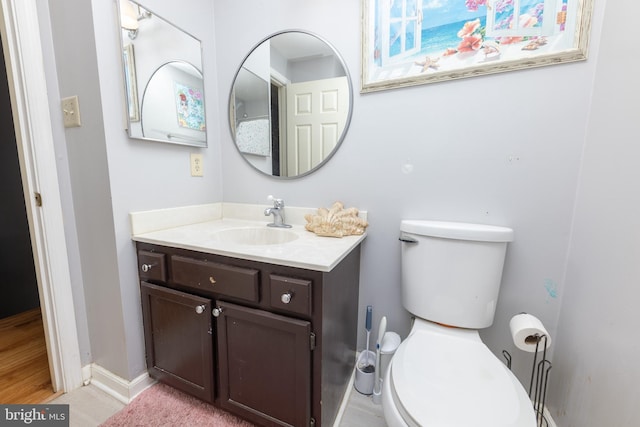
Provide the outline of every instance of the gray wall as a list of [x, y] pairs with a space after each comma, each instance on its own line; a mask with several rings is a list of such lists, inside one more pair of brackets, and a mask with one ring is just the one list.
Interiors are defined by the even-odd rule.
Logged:
[[[101, 98], [98, 67], [96, 60], [96, 43], [93, 33], [91, 3], [76, 0], [50, 3], [50, 11], [60, 98], [75, 95], [79, 97], [80, 111], [83, 127], [64, 129], [69, 167], [79, 251], [79, 255], [86, 308], [86, 316], [91, 346], [92, 361], [108, 366], [115, 373], [121, 376], [127, 376], [128, 353], [123, 347], [121, 337], [125, 328], [121, 295], [118, 288], [118, 262], [115, 249], [115, 227], [112, 210], [112, 197], [105, 130], [100, 104]], [[59, 105], [53, 108], [52, 113], [59, 119]]]
[[44, 66], [47, 71], [45, 75], [49, 95], [48, 102], [52, 118], [51, 122], [59, 184], [66, 243], [67, 253], [70, 263], [69, 267], [73, 301], [76, 318], [80, 356], [83, 366], [91, 363], [92, 358], [86, 311], [84, 288], [80, 258], [80, 250], [75, 218], [73, 195], [71, 184], [70, 167], [70, 160], [66, 147], [65, 133], [62, 121], [62, 112], [60, 108], [60, 100], [56, 60], [48, 0], [38, 0], [37, 5]]
[[566, 276], [551, 377], [552, 385], [549, 399], [558, 425], [564, 427], [600, 426], [627, 427], [640, 425], [638, 406], [640, 399], [640, 344], [638, 340], [638, 303], [640, 299], [640, 194], [638, 190], [640, 181], [640, 109], [638, 105], [640, 86], [634, 54], [635, 46], [629, 31], [639, 10], [637, 1], [621, 0], [607, 4], [588, 127]]

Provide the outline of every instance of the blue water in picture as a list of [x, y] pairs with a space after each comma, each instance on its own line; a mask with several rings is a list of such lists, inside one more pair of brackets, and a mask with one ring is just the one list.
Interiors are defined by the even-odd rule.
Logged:
[[[466, 22], [476, 20], [475, 19], [469, 19], [424, 29], [421, 31], [421, 51], [414, 56], [424, 56], [429, 55], [436, 56], [441, 54], [448, 48], [457, 48], [461, 40], [457, 34], [463, 27]], [[399, 53], [399, 44], [394, 44], [389, 55], [393, 56]], [[486, 16], [480, 16], [481, 27], [486, 26]]]
[[[457, 48], [461, 40], [457, 35], [457, 34], [468, 20], [461, 21], [430, 28], [424, 29], [422, 30], [421, 39], [421, 46], [422, 48], [419, 54], [420, 56], [427, 55], [438, 55], [442, 53], [448, 48]], [[486, 23], [486, 16], [481, 16], [480, 21], [481, 27], [485, 27]]]

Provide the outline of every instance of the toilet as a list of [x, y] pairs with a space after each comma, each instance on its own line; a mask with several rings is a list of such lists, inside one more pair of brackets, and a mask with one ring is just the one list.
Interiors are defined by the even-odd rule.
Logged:
[[440, 221], [405, 220], [401, 222], [402, 278], [401, 285], [403, 306], [414, 316], [413, 326], [407, 338], [401, 343], [391, 360], [382, 384], [382, 401], [385, 420], [389, 427], [411, 426], [432, 427], [536, 427], [536, 418], [532, 403], [520, 382], [501, 360], [497, 358], [481, 340], [477, 329], [489, 327], [493, 322], [501, 280], [507, 243], [513, 240], [513, 230], [505, 227]]

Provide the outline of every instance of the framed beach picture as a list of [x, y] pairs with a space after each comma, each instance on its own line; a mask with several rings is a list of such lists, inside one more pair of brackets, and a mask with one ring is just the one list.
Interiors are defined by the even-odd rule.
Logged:
[[594, 0], [362, 0], [362, 59], [361, 92], [368, 92], [429, 83], [582, 60], [586, 59], [591, 18]]
[[203, 131], [206, 129], [205, 124], [204, 97], [201, 89], [175, 82], [174, 86], [175, 90], [175, 96], [178, 124], [181, 127], [190, 129]]

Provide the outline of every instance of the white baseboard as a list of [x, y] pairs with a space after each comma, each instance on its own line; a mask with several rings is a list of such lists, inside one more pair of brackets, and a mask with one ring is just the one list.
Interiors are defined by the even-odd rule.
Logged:
[[91, 381], [91, 369], [92, 365], [90, 364], [86, 365], [81, 368], [81, 373], [82, 377], [83, 385], [88, 385]]
[[149, 377], [147, 372], [130, 381], [124, 379], [94, 363], [83, 367], [83, 378], [86, 384], [90, 383], [120, 401], [126, 404], [130, 403], [136, 396], [156, 382], [156, 381]]

